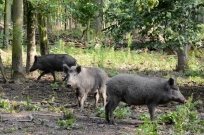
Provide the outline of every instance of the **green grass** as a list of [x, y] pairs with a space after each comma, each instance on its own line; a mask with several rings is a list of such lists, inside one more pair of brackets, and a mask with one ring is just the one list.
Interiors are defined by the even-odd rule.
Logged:
[[[103, 48], [95, 50], [93, 48], [87, 49], [76, 48], [72, 46], [66, 46], [64, 47], [58, 47], [60, 48], [51, 52], [54, 53], [66, 53], [72, 56], [77, 59], [77, 63], [80, 65], [85, 66], [94, 66], [102, 68], [106, 71], [109, 76], [113, 76], [118, 74], [121, 73], [134, 73], [144, 74], [161, 77], [167, 78], [176, 76], [178, 77], [177, 81], [179, 85], [183, 85], [188, 84], [193, 81], [195, 81], [195, 85], [202, 85], [204, 84], [204, 80], [202, 79], [204, 76], [204, 61], [202, 57], [195, 57], [195, 55], [189, 55], [189, 69], [184, 72], [177, 72], [175, 71], [177, 63], [177, 56], [163, 54], [163, 53], [156, 52], [152, 53], [138, 53], [137, 51], [123, 50], [118, 51], [114, 51], [114, 48]], [[64, 48], [64, 50], [59, 49]]]
[[64, 111], [64, 113], [63, 111], [64, 115], [63, 119], [58, 119], [57, 124], [58, 124], [57, 128], [63, 128], [61, 129], [71, 130], [73, 128], [81, 128], [77, 123], [76, 125], [76, 120], [74, 114], [68, 111]]

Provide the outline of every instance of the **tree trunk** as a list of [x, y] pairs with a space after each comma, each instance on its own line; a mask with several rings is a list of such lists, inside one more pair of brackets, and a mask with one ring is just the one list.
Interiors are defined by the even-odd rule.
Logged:
[[12, 79], [16, 82], [18, 83], [23, 81], [24, 78], [23, 73], [23, 69], [22, 52], [22, 46], [23, 28], [23, 0], [13, 0], [13, 33], [13, 38], [12, 55]]
[[178, 55], [178, 60], [177, 71], [179, 71], [183, 70], [184, 71], [187, 67], [188, 69], [188, 56], [187, 52], [188, 50], [188, 46], [186, 46], [188, 45], [184, 46], [182, 50], [180, 49], [179, 48]]
[[9, 25], [11, 17], [11, 14], [10, 9], [11, 11], [10, 6], [10, 0], [5, 0], [5, 7], [4, 12], [5, 10], [4, 19], [4, 31], [3, 42], [3, 46], [4, 48], [8, 48], [9, 42]]
[[[27, 10], [28, 8], [27, 15], [27, 53], [26, 68], [26, 73], [29, 73], [29, 72], [29, 70], [32, 65], [34, 61], [34, 57], [36, 54], [35, 36], [35, 26], [36, 16], [33, 11], [34, 10], [32, 5], [31, 2], [27, 1], [27, 8], [28, 6]], [[33, 72], [30, 73], [31, 74], [31, 76]]]
[[[71, 32], [72, 28], [72, 13], [70, 13], [69, 22], [69, 29]], [[72, 2], [70, 2], [70, 8], [72, 8]]]
[[78, 23], [75, 19], [74, 24], [74, 29], [78, 30], [77, 29], [79, 28]]
[[0, 55], [0, 67], [1, 73], [3, 77], [3, 82], [6, 83], [7, 81], [4, 68], [1, 56], [1, 53]]
[[[66, 32], [67, 28], [67, 16], [65, 18], [64, 29]], [[65, 14], [67, 14], [66, 5], [64, 10]]]
[[44, 55], [49, 54], [48, 38], [47, 33], [47, 25], [46, 21], [47, 21], [45, 16], [40, 13], [38, 15], [38, 27], [39, 31], [40, 47], [40, 51], [41, 55]]
[[52, 18], [50, 14], [48, 14], [47, 19], [47, 26], [48, 32], [52, 33]]
[[[98, 16], [95, 20], [96, 24], [95, 30], [96, 36], [98, 36], [102, 28], [102, 17], [100, 15], [99, 11], [97, 11]], [[102, 4], [102, 0], [96, 0], [97, 5], [98, 4]]]
[[87, 21], [86, 35], [86, 41], [88, 42], [90, 38], [90, 26], [91, 18], [89, 17]]

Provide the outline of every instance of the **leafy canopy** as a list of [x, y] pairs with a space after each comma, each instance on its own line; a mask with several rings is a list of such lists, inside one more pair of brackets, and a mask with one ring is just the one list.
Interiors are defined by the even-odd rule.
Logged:
[[127, 33], [133, 33], [137, 29], [139, 30], [139, 34], [143, 36], [148, 36], [150, 39], [150, 41], [155, 41], [160, 35], [163, 39], [164, 43], [158, 41], [158, 46], [163, 47], [170, 45], [175, 47], [179, 48], [187, 44], [194, 44], [199, 45], [202, 37], [198, 36], [198, 33], [200, 33], [200, 25], [198, 25], [202, 23], [197, 20], [198, 16], [204, 15], [201, 9], [204, 5], [204, 0], [187, 0], [189, 1], [181, 0], [171, 0], [173, 1], [165, 0], [136, 0], [132, 1], [122, 0], [114, 0], [105, 5], [106, 7], [105, 13], [106, 17], [106, 23], [111, 24], [104, 30], [108, 33], [112, 35], [116, 42], [121, 42], [125, 37]]

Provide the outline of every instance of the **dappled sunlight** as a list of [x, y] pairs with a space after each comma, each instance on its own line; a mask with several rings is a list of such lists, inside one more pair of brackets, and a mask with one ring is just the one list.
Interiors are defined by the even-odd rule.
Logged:
[[[163, 77], [167, 78], [172, 77], [179, 77], [178, 82], [180, 84], [184, 83], [187, 84], [191, 84], [192, 80], [197, 80], [197, 85], [203, 85], [204, 83], [203, 79], [204, 75], [202, 72], [204, 69], [204, 63], [203, 59], [191, 56], [189, 56], [189, 69], [184, 72], [177, 72], [175, 71], [177, 63], [177, 56], [175, 55], [168, 55], [161, 53], [157, 52], [145, 53], [139, 53], [136, 51], [126, 51], [122, 50], [118, 51], [114, 51], [113, 49], [103, 48], [99, 50], [89, 49], [80, 49], [71, 47], [71, 48], [64, 49], [68, 51], [65, 52], [76, 58], [79, 65], [86, 66], [95, 66], [100, 67], [106, 70], [107, 71], [109, 75], [116, 75], [116, 74], [115, 70], [119, 72], [116, 73], [130, 73], [145, 74], [159, 77]], [[109, 73], [110, 72], [115, 72], [113, 73]]]

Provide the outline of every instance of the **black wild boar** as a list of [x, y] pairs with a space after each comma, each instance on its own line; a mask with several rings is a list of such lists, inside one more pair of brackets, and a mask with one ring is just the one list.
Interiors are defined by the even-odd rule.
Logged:
[[96, 107], [98, 106], [97, 102], [98, 104], [99, 95], [102, 94], [104, 107], [105, 107], [106, 103], [106, 82], [109, 78], [108, 76], [102, 69], [94, 67], [86, 67], [76, 66], [68, 67], [65, 63], [64, 65], [64, 71], [67, 75], [68, 76], [67, 81], [67, 87], [72, 89], [72, 90], [76, 92], [76, 95], [79, 103], [80, 109], [80, 111], [82, 111], [84, 102], [86, 99], [88, 94], [91, 93], [95, 94], [95, 105]]
[[[176, 101], [182, 103], [186, 102], [185, 98], [181, 93], [178, 86], [176, 85], [175, 80], [171, 78], [168, 80], [161, 78], [154, 77], [142, 75], [120, 74], [111, 78], [107, 83], [107, 91], [108, 99], [109, 99], [107, 104], [105, 107], [106, 119], [109, 123], [114, 124], [113, 113], [113, 112], [118, 105], [120, 101], [124, 102], [130, 105], [147, 105], [150, 115], [151, 120], [153, 121], [154, 119], [154, 115], [155, 107], [159, 104], [164, 104], [169, 102], [170, 101]], [[110, 120], [109, 118], [110, 115]]]
[[[39, 56], [35, 56], [35, 60], [32, 66], [29, 71], [31, 72], [36, 70], [38, 69], [42, 71], [43, 71], [37, 79], [38, 80], [44, 75], [48, 73], [51, 73], [54, 79], [54, 83], [56, 81], [55, 72], [56, 71], [64, 72], [63, 71], [63, 64], [67, 64], [68, 66], [72, 66], [76, 65], [76, 60], [72, 56], [65, 54], [49, 54], [47, 55]], [[66, 78], [65, 76], [64, 81]]]

